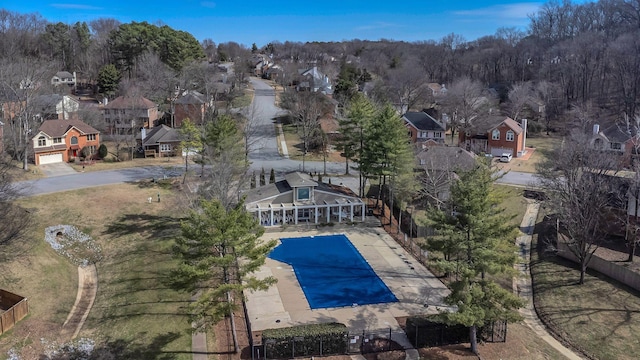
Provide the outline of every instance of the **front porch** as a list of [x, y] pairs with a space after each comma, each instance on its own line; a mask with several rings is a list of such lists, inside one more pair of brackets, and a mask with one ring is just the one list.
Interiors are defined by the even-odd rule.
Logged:
[[333, 203], [328, 202], [305, 204], [292, 203], [270, 204], [266, 205], [256, 204], [254, 208], [249, 208], [248, 211], [253, 214], [259, 220], [261, 225], [266, 227], [287, 224], [295, 225], [304, 224], [336, 223], [360, 221], [361, 222], [365, 220], [365, 203], [358, 199], [353, 200], [347, 199], [340, 199], [343, 201], [337, 200]]

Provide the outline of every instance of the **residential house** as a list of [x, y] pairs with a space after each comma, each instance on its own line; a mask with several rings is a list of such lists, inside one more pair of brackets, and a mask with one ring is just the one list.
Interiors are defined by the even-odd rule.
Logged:
[[90, 156], [97, 153], [97, 150], [100, 144], [100, 132], [87, 124], [79, 120], [46, 120], [41, 125], [37, 133], [32, 138], [35, 160], [36, 165], [46, 164], [60, 162], [69, 162], [80, 156], [83, 149]]
[[194, 124], [202, 124], [207, 110], [212, 104], [207, 100], [206, 96], [194, 90], [190, 90], [183, 93], [174, 103], [174, 122], [173, 126], [177, 128], [181, 127], [183, 120], [189, 118]]
[[103, 114], [106, 126], [112, 134], [119, 133], [131, 133], [133, 129], [140, 127], [150, 129], [158, 119], [158, 106], [150, 100], [140, 96], [120, 96], [103, 106]]
[[275, 226], [285, 224], [316, 224], [323, 223], [365, 221], [365, 203], [346, 187], [326, 184], [312, 180], [308, 174], [297, 172], [285, 174], [284, 180], [256, 188], [245, 192], [245, 206], [248, 212], [253, 214], [263, 226]]
[[76, 72], [70, 73], [66, 71], [61, 71], [59, 72], [58, 72], [53, 76], [51, 80], [51, 84], [56, 86], [59, 85], [67, 85], [72, 86], [76, 84]]
[[179, 132], [177, 129], [169, 127], [163, 124], [155, 127], [147, 132], [147, 129], [142, 128], [140, 134], [137, 139], [138, 145], [142, 147], [146, 158], [148, 156], [160, 157], [175, 156], [180, 148], [180, 144], [181, 142]]
[[421, 171], [419, 176], [423, 185], [426, 198], [426, 202], [437, 205], [443, 203], [449, 199], [450, 195], [450, 186], [453, 181], [459, 178], [458, 175], [460, 171], [468, 171], [474, 168], [477, 164], [476, 155], [459, 147], [437, 146], [433, 147], [428, 147], [419, 152], [416, 156], [418, 167]]
[[498, 157], [505, 153], [509, 153], [514, 157], [520, 157], [525, 154], [526, 132], [526, 119], [523, 119], [522, 127], [518, 122], [508, 117], [502, 116], [490, 116], [483, 119], [477, 119], [476, 124], [466, 129], [460, 129], [459, 134], [459, 142], [460, 146], [475, 153], [483, 153]]
[[303, 80], [297, 85], [297, 90], [301, 91], [303, 90], [305, 91], [320, 92], [326, 95], [332, 95], [333, 93], [332, 85], [327, 75], [324, 74], [318, 70], [317, 66], [313, 66], [312, 68], [304, 70], [299, 70], [299, 74]]
[[446, 95], [447, 91], [445, 84], [433, 83], [428, 83], [427, 86], [430, 90], [431, 94], [435, 97], [439, 97], [445, 95]]
[[78, 100], [68, 95], [52, 94], [40, 95], [33, 98], [32, 103], [35, 112], [39, 114], [42, 120], [61, 119], [69, 119], [76, 116], [80, 106]]
[[609, 126], [602, 130], [600, 128], [600, 124], [593, 124], [593, 132], [592, 143], [594, 148], [620, 155], [623, 158], [621, 162], [623, 166], [629, 166], [633, 160], [637, 155], [640, 144], [638, 136], [632, 135], [631, 129], [614, 124]]
[[446, 130], [445, 125], [435, 119], [424, 111], [419, 112], [408, 112], [404, 114], [402, 118], [409, 131], [409, 135], [412, 143], [423, 143], [425, 142], [444, 143]]

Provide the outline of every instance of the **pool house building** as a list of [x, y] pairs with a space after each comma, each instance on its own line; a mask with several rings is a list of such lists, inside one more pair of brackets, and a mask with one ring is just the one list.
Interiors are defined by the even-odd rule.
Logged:
[[287, 224], [295, 225], [300, 224], [307, 224], [334, 223], [364, 221], [365, 217], [365, 203], [347, 188], [315, 181], [307, 174], [299, 172], [293, 172], [285, 175], [285, 179], [271, 184], [260, 186], [245, 193], [245, 204], [247, 211], [253, 214], [260, 222], [265, 227]]

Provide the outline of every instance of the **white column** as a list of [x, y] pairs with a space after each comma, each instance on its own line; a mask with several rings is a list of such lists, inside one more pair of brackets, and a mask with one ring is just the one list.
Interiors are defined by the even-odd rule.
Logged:
[[342, 205], [338, 204], [338, 222], [341, 223], [342, 215], [341, 217], [342, 213]]
[[355, 204], [351, 203], [350, 216], [350, 221], [353, 222], [354, 209], [354, 205]]
[[296, 205], [294, 205], [294, 222], [297, 226], [298, 222], [298, 209]]
[[330, 215], [331, 205], [327, 204], [326, 211], [326, 219], [327, 223], [330, 223]]
[[272, 206], [270, 209], [270, 225], [268, 226], [273, 226], [274, 224], [274, 214]]
[[282, 209], [282, 224], [285, 224], [286, 216], [286, 211], [284, 207]]
[[365, 220], [365, 214], [366, 206], [364, 202], [362, 202], [361, 207], [361, 221], [364, 222]]
[[318, 208], [317, 203], [314, 208], [315, 210], [315, 224], [319, 223], [318, 222]]

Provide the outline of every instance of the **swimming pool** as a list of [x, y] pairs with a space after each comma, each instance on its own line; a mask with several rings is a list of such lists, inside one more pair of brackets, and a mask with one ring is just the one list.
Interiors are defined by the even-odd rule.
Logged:
[[270, 258], [291, 265], [306, 297], [311, 309], [329, 308], [394, 302], [398, 301], [396, 297], [376, 274], [367, 262], [344, 234], [286, 238], [281, 239], [281, 243], [269, 254]]

